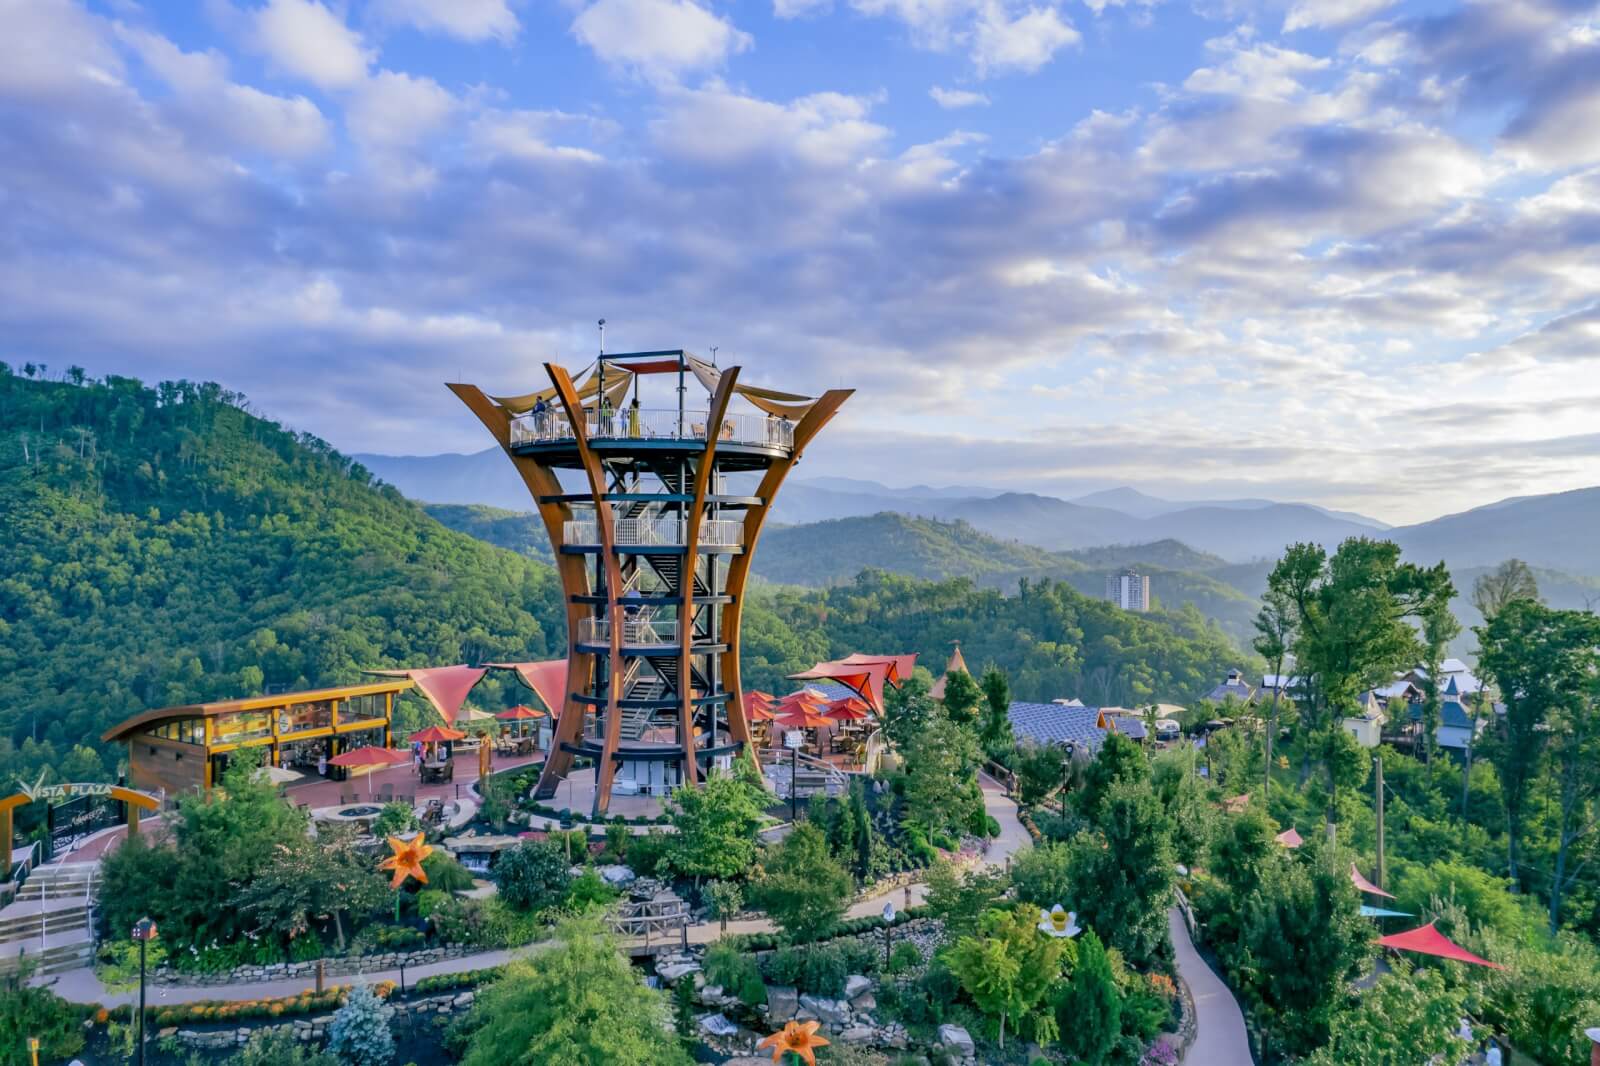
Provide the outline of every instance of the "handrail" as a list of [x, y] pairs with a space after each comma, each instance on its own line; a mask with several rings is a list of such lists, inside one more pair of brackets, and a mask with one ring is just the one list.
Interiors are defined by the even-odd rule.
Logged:
[[[623, 546], [681, 546], [685, 543], [683, 523], [676, 518], [636, 518], [614, 520], [614, 543]], [[706, 520], [701, 523], [698, 544], [710, 547], [742, 547], [744, 526], [743, 522], [724, 520]], [[563, 543], [570, 546], [600, 546], [599, 524], [595, 521], [579, 519], [565, 521], [563, 531]]]
[[[643, 441], [705, 441], [709, 414], [706, 410], [680, 412], [676, 409], [639, 409], [625, 408], [602, 416], [593, 409], [585, 410], [585, 436], [592, 441], [638, 440]], [[726, 443], [754, 445], [788, 451], [793, 449], [794, 423], [785, 418], [756, 414], [727, 414], [721, 425], [718, 440]], [[538, 414], [529, 411], [510, 420], [509, 441], [512, 446], [574, 440], [576, 436], [565, 412], [552, 408]]]
[[[648, 618], [628, 618], [623, 620], [622, 641], [624, 645], [676, 645], [678, 636], [678, 624], [676, 620], [656, 620]], [[578, 639], [583, 643], [609, 643], [612, 630], [612, 621], [608, 619], [584, 618], [579, 621]]]

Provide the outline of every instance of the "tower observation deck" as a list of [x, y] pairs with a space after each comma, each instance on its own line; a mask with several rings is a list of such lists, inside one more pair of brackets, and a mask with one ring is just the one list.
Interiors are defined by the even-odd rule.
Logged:
[[489, 430], [521, 474], [549, 534], [564, 594], [568, 635], [568, 685], [536, 796], [550, 799], [578, 756], [596, 763], [595, 815], [606, 812], [614, 791], [660, 794], [677, 785], [700, 783], [711, 768], [752, 753], [740, 679], [740, 619], [753, 551], [774, 497], [801, 453], [854, 390], [833, 390], [811, 397], [740, 384], [738, 366], [718, 368], [682, 350], [603, 354], [575, 378], [555, 363], [545, 364], [551, 387], [517, 396], [491, 397], [472, 384], [449, 385]]

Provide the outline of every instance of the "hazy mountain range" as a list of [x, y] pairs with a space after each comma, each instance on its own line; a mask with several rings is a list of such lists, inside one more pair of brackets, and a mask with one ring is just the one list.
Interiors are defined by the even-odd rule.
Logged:
[[[1600, 488], [1505, 500], [1414, 525], [1394, 527], [1365, 516], [1302, 504], [1256, 499], [1177, 501], [1151, 496], [1131, 488], [1112, 489], [1071, 500], [967, 486], [892, 488], [870, 481], [843, 478], [793, 479], [781, 494], [772, 520], [789, 526], [891, 513], [964, 523], [992, 538], [1054, 552], [1069, 552], [1110, 545], [1142, 545], [1172, 540], [1233, 565], [1275, 559], [1289, 542], [1315, 541], [1331, 547], [1349, 536], [1381, 534], [1399, 542], [1410, 558], [1423, 563], [1443, 560], [1458, 569], [1490, 566], [1514, 556], [1538, 567], [1582, 577], [1600, 577]], [[513, 511], [530, 511], [528, 494], [510, 465], [497, 450], [476, 453], [416, 457], [356, 456], [363, 465], [410, 497], [431, 503], [487, 505]]]

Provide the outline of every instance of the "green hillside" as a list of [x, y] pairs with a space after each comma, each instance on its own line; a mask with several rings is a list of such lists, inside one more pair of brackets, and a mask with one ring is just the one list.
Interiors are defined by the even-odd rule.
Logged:
[[1111, 570], [1127, 566], [1146, 567], [1157, 567], [1169, 570], [1208, 571], [1228, 565], [1220, 556], [1196, 550], [1176, 539], [1165, 539], [1144, 544], [1114, 545], [1074, 550], [1064, 553], [1088, 566], [1102, 570]]
[[[366, 472], [319, 441], [254, 417], [242, 409], [242, 399], [212, 385], [164, 384], [152, 389], [128, 378], [78, 384], [28, 380], [0, 371], [0, 639], [0, 777], [37, 772], [129, 714], [157, 705], [356, 680], [363, 668], [545, 655], [562, 644], [558, 589], [547, 567], [446, 529], [392, 489], [373, 487]], [[114, 769], [115, 751], [102, 768], [92, 752], [80, 752], [60, 772], [77, 777]]]
[[427, 513], [445, 526], [502, 548], [553, 564], [549, 538], [542, 520], [534, 513], [512, 511], [480, 504], [443, 504], [427, 503], [422, 505]]
[[1021, 543], [1002, 541], [962, 521], [948, 522], [890, 512], [777, 528], [763, 533], [755, 567], [756, 574], [775, 583], [818, 587], [848, 582], [864, 569], [877, 568], [933, 581], [962, 576], [977, 578], [998, 574], [1007, 576], [1007, 585], [1014, 585], [1016, 576], [1057, 574], [1082, 567], [1057, 553]]

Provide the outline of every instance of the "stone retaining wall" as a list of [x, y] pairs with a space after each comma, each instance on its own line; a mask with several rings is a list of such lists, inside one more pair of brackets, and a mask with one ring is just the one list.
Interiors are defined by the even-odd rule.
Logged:
[[[204, 1031], [180, 1028], [162, 1031], [159, 1036], [175, 1036], [179, 1043], [188, 1048], [218, 1050], [231, 1049], [242, 1046], [257, 1032], [292, 1031], [298, 1041], [320, 1045], [326, 1040], [333, 1021], [333, 1014], [327, 1014], [283, 1023]], [[469, 1010], [474, 1000], [474, 993], [468, 990], [391, 1004], [397, 1016], [449, 1015]]]
[[468, 955], [484, 949], [458, 945], [447, 945], [410, 951], [367, 955], [334, 957], [304, 962], [241, 966], [229, 971], [210, 974], [189, 974], [164, 966], [150, 975], [151, 983], [159, 985], [193, 987], [216, 986], [300, 978], [314, 981], [319, 961], [325, 965], [324, 974], [326, 978], [358, 975], [399, 969], [402, 965], [410, 967]]

